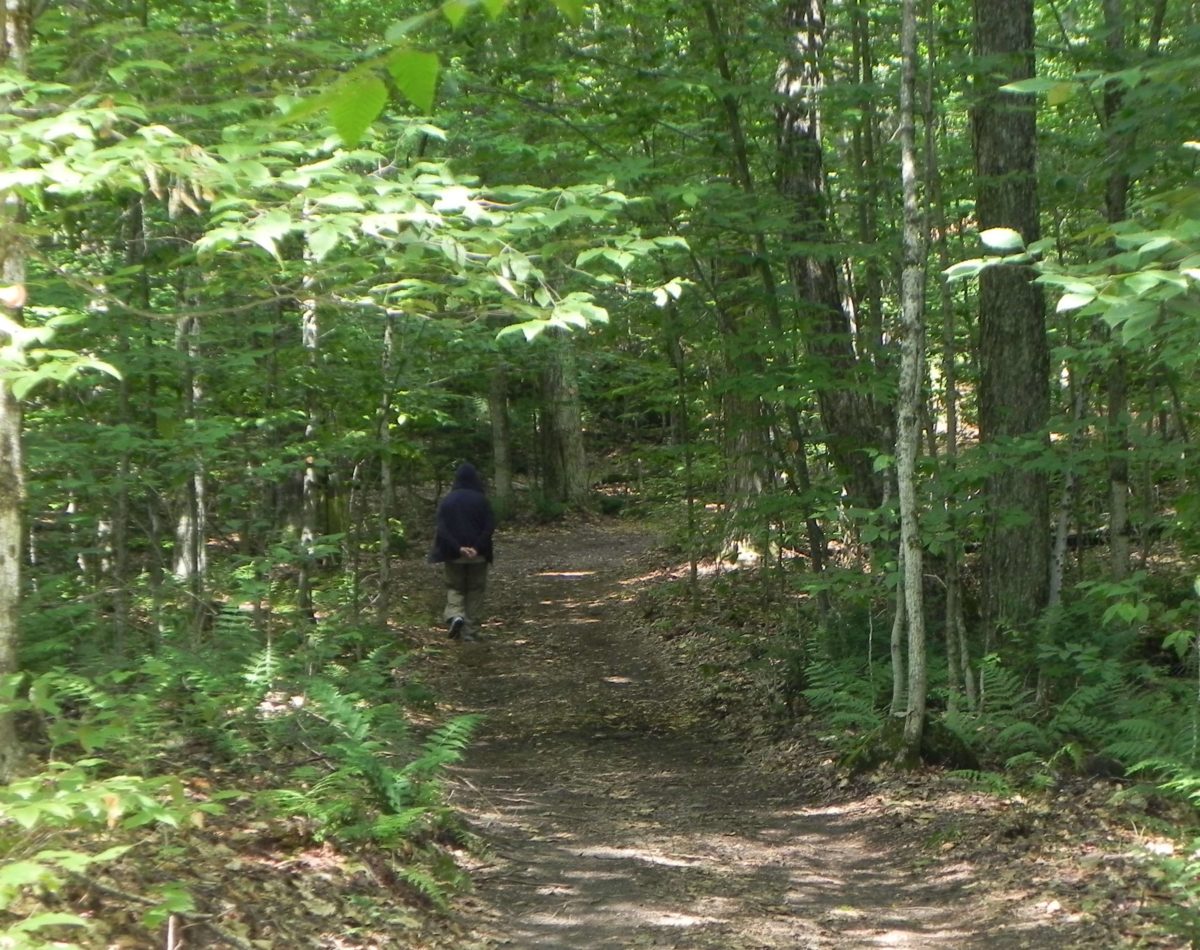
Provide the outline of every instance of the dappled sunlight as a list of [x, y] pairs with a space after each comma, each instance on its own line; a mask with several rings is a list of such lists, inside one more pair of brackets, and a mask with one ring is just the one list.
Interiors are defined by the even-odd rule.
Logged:
[[604, 859], [612, 859], [631, 860], [668, 867], [697, 867], [703, 863], [702, 859], [694, 858], [679, 858], [638, 848], [619, 848], [604, 846], [598, 846], [583, 849], [578, 853], [582, 857], [592, 857]]
[[[784, 776], [759, 769], [738, 755], [739, 743], [722, 738], [721, 725], [697, 714], [686, 676], [677, 678], [629, 605], [643, 584], [662, 582], [670, 572], [640, 570], [637, 544], [624, 546], [619, 557], [591, 532], [563, 538], [561, 550], [532, 537], [521, 551], [510, 551], [510, 578], [498, 579], [496, 624], [475, 665], [463, 668], [461, 710], [483, 712], [486, 724], [455, 774], [460, 780], [452, 801], [489, 848], [471, 874], [497, 944], [528, 950], [613, 950], [657, 946], [679, 950], [917, 947], [986, 950], [1044, 945], [1068, 919], [1019, 890], [986, 879], [993, 866], [959, 858], [954, 830], [929, 847], [916, 786], [830, 801], [832, 763], [819, 753], [812, 758], [814, 772]], [[969, 790], [948, 798], [950, 822], [956, 805], [977, 816], [983, 806]], [[988, 903], [975, 903], [986, 882]]]

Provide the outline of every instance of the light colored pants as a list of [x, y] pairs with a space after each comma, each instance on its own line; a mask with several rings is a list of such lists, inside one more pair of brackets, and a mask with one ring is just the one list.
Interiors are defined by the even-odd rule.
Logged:
[[446, 561], [444, 565], [447, 592], [443, 620], [448, 623], [454, 617], [463, 617], [466, 622], [466, 633], [477, 635], [483, 615], [483, 609], [489, 563], [484, 558], [460, 559], [453, 561]]

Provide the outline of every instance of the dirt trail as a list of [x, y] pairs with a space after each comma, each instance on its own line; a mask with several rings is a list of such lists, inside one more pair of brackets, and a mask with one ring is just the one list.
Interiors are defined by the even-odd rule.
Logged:
[[984, 948], [1112, 946], [1081, 920], [1073, 923], [1040, 910], [1032, 895], [997, 895], [971, 866], [929, 859], [919, 833], [899, 834], [880, 798], [829, 804], [795, 779], [760, 774], [693, 709], [686, 681], [665, 659], [662, 645], [637, 634], [631, 598], [649, 568], [652, 539], [627, 526], [588, 525], [505, 537], [498, 544], [485, 642], [448, 647], [427, 675], [452, 710], [484, 712], [485, 723], [457, 775], [453, 801], [490, 848], [473, 874], [477, 888], [459, 907], [473, 947], [558, 948], [677, 948], [691, 950], [765, 948], [930, 947]]

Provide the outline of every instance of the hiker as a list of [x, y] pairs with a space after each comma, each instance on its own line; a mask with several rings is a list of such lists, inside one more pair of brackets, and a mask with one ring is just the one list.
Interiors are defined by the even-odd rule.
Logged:
[[489, 564], [493, 561], [492, 537], [495, 526], [494, 514], [486, 495], [481, 477], [473, 465], [466, 463], [458, 467], [451, 490], [441, 500], [437, 508], [435, 540], [428, 560], [434, 563], [443, 563], [447, 592], [443, 617], [449, 638], [470, 641], [478, 639]]

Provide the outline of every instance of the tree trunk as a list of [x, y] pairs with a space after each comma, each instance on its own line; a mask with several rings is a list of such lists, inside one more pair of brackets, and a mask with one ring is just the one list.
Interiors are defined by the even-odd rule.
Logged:
[[320, 426], [318, 404], [317, 379], [319, 352], [319, 315], [313, 278], [307, 278], [306, 285], [313, 294], [301, 302], [301, 342], [306, 354], [309, 377], [304, 387], [306, 424], [304, 434], [306, 450], [301, 489], [300, 546], [297, 585], [297, 606], [302, 616], [315, 622], [315, 608], [313, 596], [316, 539], [319, 533], [320, 490], [316, 441]]
[[919, 203], [915, 121], [917, 43], [916, 0], [903, 0], [901, 40], [902, 63], [900, 101], [901, 176], [903, 199], [901, 310], [901, 358], [897, 413], [896, 469], [900, 515], [904, 597], [908, 639], [908, 682], [903, 761], [914, 764], [919, 761], [926, 714], [927, 682], [923, 585], [923, 566], [916, 464], [919, 453], [924, 392], [925, 220]]
[[514, 506], [511, 429], [508, 399], [508, 378], [506, 365], [501, 360], [492, 370], [489, 388], [489, 413], [491, 425], [493, 464], [493, 477], [491, 489], [492, 502], [499, 518], [506, 519], [512, 515]]
[[865, 300], [860, 302], [860, 313], [866, 314], [859, 335], [864, 344], [863, 349], [878, 367], [884, 354], [883, 311], [883, 276], [879, 257], [873, 251], [878, 243], [878, 227], [880, 183], [876, 157], [877, 152], [878, 122], [874, 90], [875, 76], [871, 40], [870, 5], [864, 0], [852, 0], [854, 56], [862, 95], [862, 117], [855, 127], [854, 138], [859, 191], [858, 202], [858, 239], [863, 248], [870, 249], [864, 267]]
[[[202, 449], [197, 445], [192, 449], [191, 469], [180, 494], [180, 510], [175, 520], [174, 575], [186, 585], [194, 635], [205, 625], [208, 612], [207, 593], [207, 553], [206, 540], [208, 523], [206, 464]], [[203, 384], [199, 368], [200, 350], [199, 344], [200, 322], [197, 316], [184, 316], [177, 321], [175, 343], [184, 359], [184, 373], [181, 384], [184, 418], [194, 424], [199, 421], [203, 396]]]
[[[1125, 580], [1130, 570], [1131, 544], [1129, 525], [1129, 500], [1130, 488], [1127, 401], [1127, 364], [1119, 348], [1112, 357], [1107, 380], [1108, 404], [1106, 435], [1109, 464], [1109, 525], [1110, 571], [1113, 581]], [[1126, 168], [1127, 137], [1117, 130], [1117, 118], [1124, 96], [1122, 82], [1115, 81], [1107, 84], [1104, 91], [1103, 107], [1110, 159], [1114, 164], [1106, 180], [1105, 199], [1105, 219], [1111, 224], [1126, 220], [1130, 178]], [[1120, 70], [1125, 64], [1126, 38], [1124, 0], [1102, 0], [1109, 70]]]
[[[973, 681], [965, 647], [965, 625], [962, 621], [962, 545], [956, 529], [958, 498], [952, 488], [943, 490], [941, 503], [951, 535], [946, 547], [944, 628], [947, 659], [947, 711], [958, 711], [960, 698], [965, 692], [969, 707], [973, 706]], [[939, 269], [944, 272], [951, 264], [946, 235], [948, 228], [937, 143], [937, 131], [941, 124], [936, 120], [935, 105], [937, 101], [939, 51], [933, 18], [927, 15], [928, 80], [925, 87], [924, 116], [924, 165], [930, 208], [934, 216], [931, 232], [936, 235], [935, 246]], [[959, 407], [955, 308], [950, 284], [944, 280], [939, 282], [939, 300], [942, 325], [940, 366], [942, 381], [942, 401], [946, 432], [944, 458], [939, 464], [938, 482], [944, 485], [953, 483], [958, 462]]]
[[[980, 274], [980, 436], [994, 453], [1015, 453], [998, 459], [987, 485], [988, 505], [983, 563], [983, 606], [986, 636], [1000, 629], [1027, 629], [1046, 605], [1049, 573], [1049, 512], [1047, 480], [1030, 457], [1048, 446], [1045, 430], [1049, 412], [1049, 356], [1042, 294], [1028, 265], [1007, 264], [990, 267]], [[1039, 237], [1036, 167], [1035, 109], [1030, 97], [999, 91], [1002, 84], [1034, 75], [1034, 33], [1033, 0], [975, 0], [975, 16], [978, 65], [976, 104], [972, 115], [977, 183], [977, 213], [980, 229], [1003, 227], [1017, 230], [1028, 244]]]
[[899, 577], [895, 593], [893, 621], [890, 634], [890, 651], [892, 670], [892, 692], [889, 712], [892, 717], [906, 716], [909, 680], [906, 661], [905, 640], [907, 625], [907, 611], [904, 581], [905, 572], [904, 563], [904, 550], [902, 545], [899, 551], [897, 568]]
[[550, 351], [542, 378], [543, 412], [544, 493], [549, 500], [579, 507], [586, 503], [589, 488], [582, 428], [582, 420], [573, 340], [551, 330]]
[[391, 434], [392, 390], [395, 383], [393, 369], [395, 318], [391, 311], [385, 311], [380, 360], [380, 403], [378, 427], [380, 480], [380, 496], [377, 509], [379, 550], [378, 555], [378, 585], [376, 607], [376, 623], [381, 628], [386, 628], [390, 614], [392, 535], [392, 517], [395, 503], [392, 464]]
[[[22, 547], [24, 485], [21, 406], [12, 393], [10, 380], [0, 378], [0, 680], [16, 675], [21, 595], [20, 563]], [[0, 192], [0, 287], [3, 291], [0, 312], [5, 321], [19, 322], [24, 301], [25, 252], [17, 227], [22, 215], [21, 203], [16, 195]], [[26, 0], [5, 0], [0, 7], [0, 65], [19, 72], [25, 71], [31, 32], [31, 8]], [[11, 711], [0, 711], [0, 784], [14, 778], [21, 756], [21, 746]], [[0, 342], [12, 345], [11, 334], [0, 330]]]
[[[800, 310], [809, 357], [827, 366], [829, 380], [818, 387], [818, 404], [825, 427], [828, 450], [849, 491], [851, 504], [876, 507], [882, 498], [882, 487], [867, 449], [881, 446], [882, 442], [867, 384], [854, 350], [852, 326], [841, 299], [835, 256], [831, 253], [790, 254], [789, 265], [792, 285]], [[824, 177], [819, 100], [823, 85], [821, 62], [825, 40], [824, 0], [791, 0], [784, 13], [791, 42], [789, 52], [778, 68], [776, 90], [784, 100], [777, 110], [779, 191], [790, 205], [792, 224], [785, 238], [789, 246], [811, 247], [832, 242], [832, 231]]]

